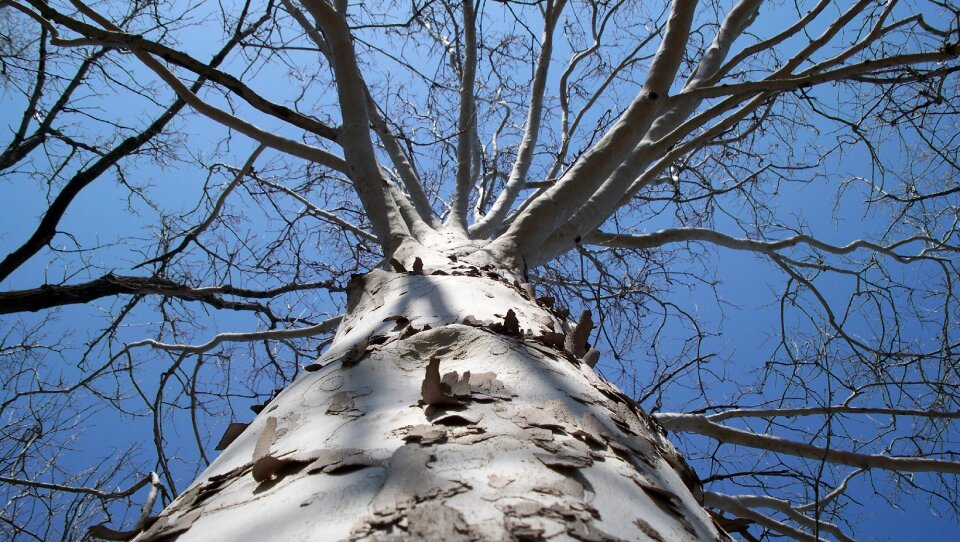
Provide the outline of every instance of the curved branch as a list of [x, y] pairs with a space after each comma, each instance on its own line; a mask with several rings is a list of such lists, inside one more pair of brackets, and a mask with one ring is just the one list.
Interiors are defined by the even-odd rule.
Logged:
[[802, 542], [827, 542], [823, 539], [814, 536], [751, 509], [741, 503], [737, 497], [710, 492], [704, 492], [704, 505], [722, 510], [741, 518], [751, 520], [757, 524], [786, 536]]
[[125, 352], [143, 346], [151, 346], [161, 350], [186, 354], [197, 354], [206, 352], [225, 342], [247, 342], [265, 340], [277, 340], [309, 337], [332, 332], [336, 329], [342, 320], [343, 316], [337, 316], [310, 327], [303, 328], [272, 330], [256, 332], [231, 332], [218, 334], [206, 343], [196, 345], [165, 343], [149, 339], [134, 342], [129, 344], [124, 348]]
[[925, 256], [926, 250], [915, 256], [904, 256], [895, 252], [896, 248], [915, 242], [924, 242], [936, 245], [936, 249], [955, 251], [960, 249], [926, 236], [914, 236], [885, 245], [881, 245], [861, 239], [856, 240], [843, 246], [830, 244], [804, 234], [798, 234], [789, 238], [777, 241], [761, 241], [744, 238], [736, 238], [707, 228], [679, 228], [656, 231], [648, 234], [628, 235], [598, 232], [586, 236], [585, 243], [611, 247], [638, 249], [652, 248], [671, 243], [684, 242], [707, 242], [730, 249], [770, 253], [804, 244], [831, 254], [842, 255], [848, 254], [860, 249], [868, 249], [888, 256], [902, 263], [909, 263]]
[[[187, 87], [180, 79], [149, 53], [138, 49], [133, 49], [134, 56], [166, 83], [178, 96], [195, 110], [222, 125], [235, 130], [255, 140], [287, 153], [341, 172], [347, 172], [348, 168], [344, 160], [323, 149], [280, 136], [271, 131], [262, 129], [240, 118], [201, 99], [192, 88]], [[89, 16], [109, 30], [119, 33], [120, 29], [78, 0], [71, 0], [83, 13]], [[31, 4], [45, 16], [53, 20], [64, 19], [61, 14], [37, 0], [31, 0]]]
[[[785, 515], [798, 524], [810, 530], [827, 532], [835, 537], [841, 542], [855, 542], [852, 538], [846, 535], [837, 525], [807, 517], [796, 508], [792, 507], [788, 501], [767, 496], [751, 495], [728, 495], [704, 490], [704, 504], [710, 503], [728, 503], [730, 498], [740, 505], [750, 509], [759, 508], [766, 508], [775, 510]], [[716, 507], [723, 508], [721, 505]]]
[[936, 459], [900, 456], [890, 456], [875, 454], [863, 454], [826, 448], [805, 443], [793, 441], [770, 435], [755, 433], [722, 425], [711, 421], [707, 416], [696, 414], [672, 414], [660, 413], [652, 415], [664, 428], [670, 431], [699, 434], [724, 443], [771, 451], [777, 453], [866, 469], [880, 469], [903, 472], [934, 472], [954, 474], [960, 474], [960, 462]]
[[304, 205], [311, 214], [335, 224], [340, 227], [353, 233], [359, 237], [373, 242], [377, 242], [377, 237], [354, 224], [347, 221], [334, 214], [315, 205], [311, 201], [292, 190], [277, 183], [271, 182], [254, 175], [253, 177], [258, 182], [282, 192], [292, 197]]
[[[207, 80], [222, 86], [245, 101], [259, 111], [289, 123], [328, 140], [336, 141], [338, 136], [337, 129], [318, 120], [266, 99], [231, 74], [221, 71], [201, 62], [185, 53], [150, 40], [140, 35], [129, 34], [115, 27], [110, 30], [103, 30], [90, 25], [65, 16], [55, 11], [50, 10], [43, 15], [49, 15], [52, 20], [93, 40], [93, 44], [123, 48], [136, 52], [148, 53], [172, 64], [186, 69]], [[63, 39], [54, 44], [69, 45]]]
[[192, 242], [196, 241], [201, 233], [207, 230], [219, 214], [227, 198], [237, 185], [241, 183], [244, 177], [250, 173], [256, 160], [265, 148], [261, 143], [253, 152], [239, 170], [236, 171], [234, 178], [223, 191], [215, 203], [213, 208], [206, 219], [187, 234], [181, 241], [178, 246], [162, 255], [151, 259], [136, 266], [137, 268], [157, 262], [167, 260], [184, 250]]
[[545, 23], [541, 43], [541, 49], [536, 62], [534, 77], [531, 85], [525, 132], [522, 137], [516, 158], [505, 187], [497, 198], [486, 216], [470, 228], [471, 233], [484, 235], [498, 228], [514, 203], [525, 184], [535, 148], [538, 140], [543, 108], [543, 102], [548, 71], [552, 56], [554, 29], [565, 4], [565, 0], [558, 0], [554, 2], [548, 2], [545, 14]]
[[319, 0], [304, 0], [303, 4], [317, 22], [324, 36], [336, 81], [336, 85], [343, 120], [341, 130], [341, 145], [349, 164], [346, 171], [350, 176], [358, 196], [384, 250], [387, 254], [393, 251], [409, 234], [394, 200], [388, 194], [385, 181], [382, 177], [370, 135], [370, 119], [368, 111], [366, 86], [358, 65], [351, 32], [343, 13], [338, 12], [332, 5]]
[[70, 486], [65, 485], [13, 478], [4, 476], [0, 476], [0, 482], [14, 485], [18, 485], [49, 490], [90, 495], [102, 499], [113, 499], [126, 497], [130, 496], [154, 480], [151, 475], [155, 473], [151, 473], [127, 489], [122, 491], [108, 492], [91, 488]]
[[878, 70], [894, 67], [906, 67], [921, 64], [938, 63], [957, 58], [960, 53], [960, 46], [952, 45], [938, 52], [909, 54], [877, 59], [871, 59], [855, 64], [820, 73], [814, 73], [792, 77], [774, 78], [758, 81], [727, 84], [700, 88], [680, 93], [677, 98], [699, 100], [733, 95], [752, 94], [805, 88], [825, 83], [862, 76]]

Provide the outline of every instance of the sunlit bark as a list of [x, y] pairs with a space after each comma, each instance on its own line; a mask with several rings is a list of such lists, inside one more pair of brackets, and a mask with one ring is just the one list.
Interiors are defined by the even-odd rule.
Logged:
[[493, 540], [554, 537], [599, 540], [726, 540], [700, 505], [697, 480], [659, 429], [635, 403], [595, 373], [587, 357], [579, 358], [564, 347], [564, 335], [574, 338], [573, 330], [516, 280], [516, 274], [491, 264], [461, 263], [471, 255], [460, 251], [456, 262], [418, 249], [420, 265], [406, 259], [401, 265], [418, 271], [374, 271], [350, 282], [349, 307], [330, 350], [309, 371], [265, 406], [264, 410], [138, 540], [144, 541], [177, 534], [178, 540], [355, 539]]

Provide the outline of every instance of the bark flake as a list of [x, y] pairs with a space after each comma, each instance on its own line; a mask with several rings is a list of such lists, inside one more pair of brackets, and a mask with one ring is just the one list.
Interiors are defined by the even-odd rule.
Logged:
[[440, 357], [432, 356], [429, 361], [426, 370], [426, 374], [421, 387], [422, 403], [429, 406], [448, 405], [457, 405], [462, 404], [460, 400], [450, 394], [449, 385], [445, 385], [440, 376], [439, 371]]
[[415, 442], [425, 446], [445, 442], [447, 439], [447, 433], [446, 429], [432, 425], [422, 424], [414, 426], [409, 426], [399, 431], [406, 434], [402, 437], [405, 442]]
[[362, 414], [357, 408], [353, 398], [346, 391], [339, 391], [332, 396], [330, 404], [326, 410], [326, 414], [331, 415], [342, 415], [354, 417], [362, 416]]
[[249, 424], [245, 423], [232, 422], [228, 426], [215, 448], [218, 451], [224, 450], [228, 446], [247, 428]]
[[583, 358], [587, 351], [587, 341], [593, 328], [591, 313], [588, 309], [583, 311], [574, 329], [566, 336], [565, 345], [566, 350], [577, 358]]

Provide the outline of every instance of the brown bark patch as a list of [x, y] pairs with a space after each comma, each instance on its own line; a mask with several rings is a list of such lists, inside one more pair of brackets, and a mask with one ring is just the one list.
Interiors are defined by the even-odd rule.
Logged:
[[313, 454], [313, 459], [308, 466], [307, 473], [312, 474], [321, 473], [333, 475], [344, 474], [365, 468], [379, 465], [378, 461], [368, 456], [365, 451], [359, 449], [347, 448], [334, 450], [328, 449], [318, 450]]
[[226, 449], [250, 424], [234, 422], [229, 424], [214, 450], [220, 451]]
[[339, 391], [332, 396], [331, 402], [326, 411], [326, 414], [331, 415], [344, 415], [356, 417], [362, 415], [357, 409], [353, 398], [347, 393], [343, 391]]
[[406, 433], [402, 440], [409, 442], [415, 442], [425, 446], [445, 442], [447, 439], [447, 432], [445, 429], [431, 425], [421, 424], [422, 425], [410, 426], [404, 429]]
[[582, 361], [591, 368], [595, 367], [600, 358], [600, 354], [599, 350], [591, 347], [587, 351], [582, 358]]
[[504, 383], [497, 379], [497, 374], [493, 372], [475, 373], [471, 373], [468, 379], [472, 399], [479, 402], [486, 402], [496, 400], [508, 400], [512, 398], [512, 395], [506, 391]]
[[428, 503], [410, 510], [407, 516], [407, 535], [413, 540], [433, 540], [451, 542], [467, 542], [476, 539], [470, 535], [470, 530], [463, 516], [458, 510], [441, 503]]
[[493, 323], [488, 327], [495, 332], [511, 336], [521, 336], [521, 331], [519, 325], [519, 321], [513, 309], [509, 309], [504, 317], [504, 321], [501, 323]]
[[587, 340], [593, 328], [593, 324], [590, 310], [584, 310], [574, 329], [566, 336], [565, 345], [566, 350], [572, 354], [578, 359], [583, 357], [587, 350]]
[[161, 517], [156, 521], [145, 531], [139, 537], [139, 542], [156, 542], [174, 540], [191, 528], [191, 527], [202, 515], [200, 510], [193, 510], [175, 518], [169, 517]]
[[433, 424], [447, 426], [465, 426], [477, 424], [482, 418], [482, 414], [471, 412], [458, 412], [454, 413], [448, 412], [444, 412], [428, 417]]
[[462, 402], [450, 393], [449, 385], [445, 385], [442, 380], [439, 371], [440, 358], [432, 356], [429, 361], [426, 370], [426, 374], [421, 387], [422, 402], [426, 405], [436, 406], [437, 405], [458, 405]]
[[634, 523], [645, 535], [655, 542], [667, 542], [660, 533], [653, 528], [650, 524], [641, 518], [636, 518]]
[[555, 454], [537, 453], [533, 454], [539, 461], [548, 467], [557, 470], [585, 468], [593, 464], [592, 458], [588, 455], [583, 455], [563, 450]]
[[526, 406], [519, 409], [513, 418], [514, 423], [523, 428], [536, 427], [571, 433], [576, 429], [573, 419], [565, 403], [557, 400], [545, 401], [543, 407]]

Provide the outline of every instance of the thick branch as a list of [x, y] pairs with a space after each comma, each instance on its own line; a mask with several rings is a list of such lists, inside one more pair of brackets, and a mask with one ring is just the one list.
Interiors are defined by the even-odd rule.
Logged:
[[164, 278], [119, 276], [109, 274], [85, 283], [72, 285], [44, 285], [34, 289], [0, 292], [0, 314], [7, 314], [19, 312], [32, 312], [62, 306], [87, 303], [105, 297], [120, 295], [138, 295], [153, 294], [203, 302], [219, 308], [250, 308], [247, 303], [240, 303], [223, 300], [217, 296], [224, 295], [262, 299], [269, 299], [288, 292], [321, 288], [338, 292], [341, 288], [329, 283], [294, 284], [266, 290], [253, 290], [226, 285], [210, 287], [190, 287]]
[[425, 192], [421, 181], [417, 174], [412, 162], [395, 137], [386, 121], [380, 113], [368, 90], [368, 109], [370, 113], [372, 124], [397, 171], [400, 179], [409, 194], [411, 202], [423, 222], [432, 227], [437, 225], [437, 221], [429, 200]]
[[823, 539], [816, 537], [751, 509], [740, 502], [737, 497], [710, 492], [704, 492], [704, 506], [720, 509], [741, 518], [750, 520], [768, 529], [802, 542], [827, 542]]
[[488, 214], [471, 228], [471, 232], [484, 235], [498, 228], [514, 203], [524, 186], [538, 139], [543, 107], [543, 101], [549, 66], [552, 57], [554, 29], [565, 4], [565, 0], [559, 0], [555, 2], [548, 2], [545, 15], [545, 25], [541, 42], [541, 49], [537, 59], [535, 71], [530, 92], [530, 100], [526, 121], [526, 129], [519, 146], [518, 153], [505, 187], [492, 206]]
[[390, 253], [409, 235], [393, 199], [388, 196], [385, 181], [382, 177], [370, 136], [366, 86], [358, 66], [351, 33], [343, 14], [335, 10], [333, 6], [319, 0], [304, 0], [304, 5], [320, 26], [327, 44], [334, 73], [343, 121], [340, 141], [348, 162], [347, 171], [351, 178], [359, 198], [385, 252]]
[[472, 154], [475, 143], [476, 132], [475, 83], [477, 63], [476, 18], [472, 0], [463, 0], [464, 54], [461, 70], [459, 117], [458, 118], [458, 139], [456, 151], [457, 158], [455, 195], [447, 223], [454, 224], [466, 232], [470, 193], [472, 186]]
[[656, 115], [663, 108], [667, 93], [683, 58], [696, 5], [696, 0], [674, 0], [665, 35], [649, 71], [642, 90], [610, 130], [551, 188], [547, 190], [514, 220], [508, 231], [490, 246], [491, 250], [502, 252], [505, 256], [514, 253], [532, 253], [550, 234], [582, 205], [617, 167], [647, 133]]
[[904, 416], [937, 419], [960, 419], [960, 411], [940, 411], [924, 409], [910, 409], [871, 407], [854, 407], [843, 405], [795, 408], [756, 409], [739, 409], [727, 410], [706, 416], [710, 421], [719, 422], [736, 418], [762, 418], [767, 419], [781, 417], [820, 416], [821, 415], [873, 415]]
[[667, 430], [677, 432], [694, 433], [709, 437], [723, 443], [732, 444], [815, 460], [867, 469], [875, 468], [899, 472], [934, 472], [954, 474], [960, 474], [960, 462], [945, 460], [872, 454], [862, 454], [825, 448], [805, 443], [787, 440], [776, 436], [755, 433], [725, 426], [710, 421], [706, 416], [694, 414], [654, 414], [656, 420]]
[[[420, 180], [412, 163], [397, 141], [386, 121], [380, 113], [366, 85], [364, 89], [367, 96], [367, 110], [371, 122], [393, 163], [422, 220], [431, 226], [435, 225], [435, 217]], [[332, 62], [330, 49], [321, 33], [314, 27], [310, 23], [304, 14], [289, 0], [282, 0], [284, 5], [304, 31], [309, 38], [325, 56], [328, 60]]]
[[[700, 104], [700, 100], [689, 101], [672, 97], [665, 107], [652, 123], [646, 135], [622, 160], [602, 183], [551, 236], [544, 240], [530, 259], [535, 264], [542, 263], [569, 249], [587, 233], [598, 227], [622, 205], [641, 171], [644, 175], [655, 176], [659, 173], [660, 167], [648, 168], [651, 163], [660, 158], [659, 165], [664, 163], [662, 157], [677, 141], [735, 105], [732, 99], [684, 123]], [[701, 86], [716, 71], [736, 40], [755, 19], [760, 0], [740, 0], [727, 14], [720, 26], [714, 39], [685, 86], [685, 90]]]
[[835, 525], [831, 523], [816, 520], [806, 516], [795, 508], [787, 501], [767, 496], [749, 495], [728, 495], [712, 492], [704, 491], [704, 505], [709, 506], [708, 502], [715, 503], [731, 499], [741, 505], [751, 509], [758, 508], [765, 508], [775, 510], [785, 515], [798, 524], [812, 531], [818, 530], [831, 534], [842, 542], [855, 542]]

